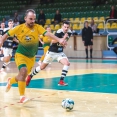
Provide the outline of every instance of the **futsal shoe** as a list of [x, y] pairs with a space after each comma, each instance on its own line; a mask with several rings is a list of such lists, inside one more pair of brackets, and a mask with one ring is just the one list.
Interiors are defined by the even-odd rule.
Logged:
[[60, 80], [58, 84], [58, 86], [67, 86], [69, 84], [67, 83], [66, 83], [62, 80]]
[[25, 97], [26, 96], [22, 96], [20, 99], [20, 103], [25, 104], [29, 101], [30, 101], [30, 99]]
[[11, 87], [10, 80], [12, 78], [8, 78], [7, 84], [6, 87], [5, 92], [8, 92], [9, 91]]
[[31, 78], [29, 74], [26, 79], [26, 86], [28, 86], [31, 80]]

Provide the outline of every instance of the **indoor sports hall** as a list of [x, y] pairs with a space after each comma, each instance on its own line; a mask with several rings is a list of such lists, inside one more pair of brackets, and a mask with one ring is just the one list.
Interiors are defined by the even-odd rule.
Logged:
[[[72, 35], [69, 39], [66, 47], [64, 50], [64, 52], [69, 59], [70, 65], [67, 75], [64, 80], [69, 86], [57, 86], [60, 79], [63, 65], [55, 61], [50, 64], [43, 70], [33, 77], [29, 85], [30, 86], [26, 86], [25, 95], [31, 100], [27, 103], [23, 104], [19, 102], [19, 92], [17, 84], [13, 84], [9, 92], [5, 93], [5, 88], [7, 83], [7, 79], [11, 77], [15, 77], [19, 71], [14, 60], [14, 56], [16, 51], [16, 47], [14, 44], [13, 55], [9, 65], [2, 71], [0, 70], [0, 112], [0, 117], [116, 117], [117, 115], [117, 16], [113, 13], [117, 14], [117, 0], [99, 0], [97, 3], [97, 0], [33, 0], [5, 0], [1, 1], [0, 14], [0, 25], [3, 21], [5, 24], [5, 28], [7, 28], [7, 24], [9, 19], [15, 19], [13, 24], [18, 25], [25, 23], [24, 19], [25, 17], [25, 11], [28, 9], [34, 9], [36, 14], [36, 23], [40, 24], [44, 29], [49, 25], [54, 35], [59, 28], [60, 30], [62, 26], [62, 22], [67, 21], [70, 23], [70, 28], [72, 31]], [[90, 51], [88, 47], [89, 54], [86, 58], [86, 49], [84, 45], [83, 40], [82, 31], [85, 26], [84, 24], [87, 20], [89, 27], [93, 26], [91, 24], [92, 20], [93, 20], [97, 30], [93, 32], [93, 49], [92, 56], [90, 56]], [[62, 101], [67, 98], [74, 100], [74, 106], [72, 110], [68, 111], [62, 107]], [[38, 62], [43, 54], [44, 53], [44, 49], [41, 43], [39, 43], [38, 51], [36, 56], [35, 65], [33, 66], [33, 70], [38, 66]], [[44, 22], [40, 22], [39, 18], [41, 10], [45, 15]], [[55, 21], [55, 16], [58, 11], [61, 16], [61, 22]], [[3, 61], [1, 61], [1, 57], [3, 57], [1, 50], [0, 53], [0, 69], [3, 65]], [[16, 18], [18, 22], [15, 22]]]

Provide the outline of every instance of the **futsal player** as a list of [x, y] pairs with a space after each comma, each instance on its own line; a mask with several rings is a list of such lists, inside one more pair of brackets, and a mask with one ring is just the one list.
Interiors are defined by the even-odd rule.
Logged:
[[8, 80], [5, 91], [8, 92], [13, 84], [18, 83], [19, 92], [20, 96], [20, 103], [24, 103], [23, 104], [29, 101], [29, 97], [28, 99], [25, 95], [26, 81], [25, 82], [26, 77], [31, 71], [32, 67], [34, 66], [35, 60], [35, 56], [38, 50], [39, 41], [38, 36], [41, 35], [47, 36], [59, 42], [59, 43], [64, 45], [65, 43], [65, 38], [67, 37], [61, 38], [61, 39], [55, 36], [51, 33], [47, 32], [42, 26], [35, 23], [36, 18], [36, 14], [34, 10], [32, 9], [28, 9], [25, 14], [25, 23], [21, 24], [10, 30], [5, 34], [3, 35], [1, 40], [0, 41], [0, 48], [4, 42], [9, 36], [14, 36], [15, 34], [19, 41], [18, 47], [15, 54], [15, 61], [17, 66], [19, 70], [19, 72], [17, 76], [10, 78], [8, 78]]
[[[7, 65], [9, 65], [11, 57], [12, 57], [13, 48], [13, 44], [16, 43], [18, 43], [18, 40], [15, 38], [17, 37], [11, 36], [7, 38], [7, 40], [3, 43], [2, 48], [3, 57], [0, 58], [0, 60], [4, 62], [0, 71], [1, 72], [3, 72], [5, 69]], [[8, 30], [12, 29], [14, 24], [12, 19], [8, 20], [8, 28], [5, 28], [3, 31], [2, 35], [7, 32], [8, 32]]]
[[[58, 41], [52, 40], [49, 50], [47, 52], [43, 62], [41, 65], [41, 66], [36, 67], [34, 71], [29, 75], [27, 77], [26, 81], [26, 85], [28, 86], [32, 77], [38, 73], [39, 71], [45, 69], [43, 68], [47, 68], [45, 67], [54, 60], [56, 59], [57, 61], [63, 65], [63, 67], [60, 80], [58, 84], [60, 86], [65, 86], [69, 84], [64, 82], [64, 78], [66, 77], [70, 64], [70, 63], [67, 57], [63, 52], [64, 45], [63, 47]], [[60, 38], [61, 38], [67, 35], [67, 39], [69, 39], [72, 33], [70, 29], [69, 30], [70, 25], [69, 22], [65, 21], [63, 24], [61, 29], [57, 30], [57, 33], [56, 31], [55, 36], [59, 37]]]
[[[43, 61], [45, 56], [45, 55], [48, 50], [50, 46], [51, 40], [49, 37], [40, 35], [40, 41], [42, 44], [43, 45], [44, 53], [40, 59], [38, 63], [40, 66]], [[51, 32], [51, 29], [49, 25], [45, 28], [47, 31], [47, 32]]]

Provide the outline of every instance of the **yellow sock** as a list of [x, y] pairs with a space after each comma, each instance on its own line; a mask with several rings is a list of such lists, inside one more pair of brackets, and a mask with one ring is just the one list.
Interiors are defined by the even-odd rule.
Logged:
[[23, 96], [25, 93], [26, 82], [24, 81], [18, 81], [18, 85], [20, 96]]
[[10, 83], [11, 85], [17, 83], [16, 79], [14, 78], [16, 77], [12, 77], [10, 80]]

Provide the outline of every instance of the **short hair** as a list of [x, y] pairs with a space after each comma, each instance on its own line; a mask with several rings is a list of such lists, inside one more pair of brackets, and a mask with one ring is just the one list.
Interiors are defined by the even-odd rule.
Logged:
[[6, 23], [2, 21], [0, 24], [4, 23], [4, 24]]
[[63, 25], [65, 24], [70, 25], [69, 21], [65, 21], [64, 20]]
[[35, 14], [36, 14], [34, 10], [32, 9], [28, 9], [27, 11], [26, 9], [25, 15], [26, 17], [28, 13], [31, 12]]
[[11, 19], [9, 19], [8, 22], [13, 22], [13, 20]]

